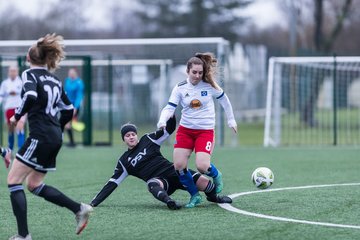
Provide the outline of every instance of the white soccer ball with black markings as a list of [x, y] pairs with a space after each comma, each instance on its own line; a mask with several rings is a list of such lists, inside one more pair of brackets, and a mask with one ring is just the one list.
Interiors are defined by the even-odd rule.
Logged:
[[256, 169], [255, 169], [253, 173], [252, 174], [251, 179], [256, 187], [260, 189], [265, 189], [269, 187], [273, 184], [274, 180], [274, 175], [272, 171], [269, 168], [265, 167], [260, 167]]

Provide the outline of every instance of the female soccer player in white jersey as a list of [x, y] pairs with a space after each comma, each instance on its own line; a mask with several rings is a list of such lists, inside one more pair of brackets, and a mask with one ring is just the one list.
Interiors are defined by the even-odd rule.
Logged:
[[18, 76], [19, 72], [18, 67], [14, 66], [10, 66], [8, 70], [8, 78], [4, 80], [1, 84], [0, 89], [0, 103], [3, 103], [3, 107], [7, 122], [8, 126], [8, 144], [10, 149], [13, 150], [15, 138], [15, 133], [16, 131], [18, 148], [19, 150], [22, 146], [25, 139], [24, 127], [26, 119], [26, 116], [23, 116], [19, 121], [16, 128], [10, 123], [10, 119], [15, 113], [15, 109], [20, 106], [21, 102], [21, 96], [20, 96], [22, 88], [22, 79]]
[[199, 171], [213, 178], [216, 186], [217, 193], [221, 192], [223, 187], [222, 174], [210, 161], [211, 156], [214, 146], [215, 111], [213, 98], [217, 99], [225, 111], [228, 122], [228, 126], [232, 128], [235, 133], [237, 132], [237, 125], [234, 116], [231, 104], [227, 96], [216, 82], [215, 78], [217, 61], [212, 53], [197, 53], [194, 57], [190, 58], [187, 63], [187, 69], [188, 79], [176, 85], [172, 92], [168, 103], [162, 111], [157, 125], [160, 129], [166, 126], [166, 121], [173, 115], [175, 110], [179, 103], [183, 106], [182, 114], [174, 146], [173, 159], [175, 168], [182, 184], [186, 186], [191, 196], [190, 200], [186, 207], [190, 208], [193, 207], [201, 202], [201, 197], [196, 186], [193, 181], [190, 173], [187, 168], [189, 157], [194, 149], [196, 155], [195, 160], [196, 166]]
[[[92, 206], [74, 201], [57, 189], [51, 186], [47, 185], [43, 182], [47, 172], [56, 170], [56, 157], [62, 145], [62, 132], [66, 123], [70, 121], [73, 115], [73, 106], [66, 95], [61, 82], [51, 71], [56, 69], [63, 58], [65, 54], [62, 43], [63, 41], [62, 37], [54, 34], [48, 34], [42, 38], [29, 48], [27, 55], [27, 59], [30, 63], [30, 69], [23, 72], [22, 77], [23, 82], [22, 101], [20, 107], [16, 109], [15, 115], [9, 120], [15, 125], [24, 114], [28, 113], [29, 129], [29, 136], [21, 149], [17, 152], [16, 157], [13, 162], [7, 180], [13, 212], [16, 218], [18, 229], [18, 234], [9, 239], [31, 239], [28, 229], [27, 218], [27, 207], [25, 194], [22, 183], [26, 181], [27, 188], [33, 194], [61, 207], [65, 207], [74, 213], [77, 222], [76, 233], [79, 234], [86, 226]], [[57, 117], [60, 111], [60, 119]], [[55, 233], [54, 238], [57, 237]]]

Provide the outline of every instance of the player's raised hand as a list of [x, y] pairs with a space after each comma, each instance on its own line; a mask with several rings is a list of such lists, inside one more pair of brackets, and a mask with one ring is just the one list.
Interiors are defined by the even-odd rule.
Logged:
[[10, 119], [10, 124], [14, 126], [18, 125], [17, 124], [17, 120], [15, 119], [15, 115], [13, 115]]
[[11, 162], [11, 149], [7, 148], [2, 148], [2, 152], [1, 156], [3, 157], [6, 168], [9, 168], [9, 166]]
[[236, 132], [237, 134], [237, 126], [236, 126], [232, 127], [232, 128], [235, 134]]
[[232, 119], [228, 121], [228, 126], [233, 129], [234, 133], [237, 133], [237, 124], [235, 120], [233, 119]]

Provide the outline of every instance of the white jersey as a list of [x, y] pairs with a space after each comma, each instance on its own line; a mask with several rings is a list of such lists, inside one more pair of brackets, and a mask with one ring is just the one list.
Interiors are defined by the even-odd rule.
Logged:
[[22, 101], [21, 97], [21, 93], [23, 84], [21, 79], [20, 77], [16, 77], [13, 81], [9, 78], [5, 79], [1, 84], [0, 89], [0, 105], [3, 101], [3, 108], [5, 111], [9, 109], [14, 109], [20, 106]]
[[216, 89], [208, 83], [201, 81], [196, 85], [192, 85], [188, 79], [178, 84], [174, 87], [168, 102], [167, 106], [163, 109], [158, 123], [158, 127], [166, 126], [166, 121], [173, 115], [175, 110], [179, 103], [180, 103], [183, 108], [180, 123], [181, 126], [192, 129], [200, 129], [207, 130], [215, 128], [215, 115], [214, 98], [220, 101], [220, 103], [224, 109], [227, 117], [229, 127], [235, 127], [236, 125], [231, 104], [228, 98], [222, 89]]

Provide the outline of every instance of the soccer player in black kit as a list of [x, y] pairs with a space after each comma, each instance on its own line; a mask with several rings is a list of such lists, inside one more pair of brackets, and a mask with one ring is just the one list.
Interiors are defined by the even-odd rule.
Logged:
[[[121, 131], [122, 138], [129, 148], [119, 159], [113, 175], [101, 190], [90, 203], [91, 206], [96, 207], [110, 195], [127, 176], [132, 175], [147, 182], [148, 188], [155, 198], [167, 204], [169, 209], [176, 210], [182, 207], [169, 196], [178, 189], [187, 190], [180, 182], [175, 170], [173, 163], [164, 158], [160, 151], [160, 146], [174, 131], [176, 127], [176, 119], [173, 117], [167, 121], [166, 127], [149, 134], [145, 134], [139, 141], [138, 139], [136, 126], [132, 124], [126, 124], [122, 126]], [[194, 181], [200, 190], [205, 192], [208, 201], [219, 203], [231, 203], [232, 199], [226, 196], [220, 196], [216, 194], [215, 185], [207, 178], [199, 173], [190, 169]]]
[[[46, 185], [43, 181], [47, 172], [56, 170], [56, 157], [62, 145], [62, 132], [66, 123], [71, 120], [73, 113], [73, 107], [66, 95], [63, 89], [61, 81], [53, 74], [49, 71], [55, 70], [65, 54], [62, 43], [63, 40], [61, 36], [53, 34], [48, 34], [42, 38], [29, 48], [27, 55], [27, 59], [30, 63], [30, 69], [24, 71], [22, 75], [23, 87], [21, 95], [22, 97], [22, 103], [20, 107], [16, 109], [15, 114], [10, 120], [15, 126], [17, 122], [24, 114], [28, 113], [29, 132], [29, 136], [22, 148], [18, 151], [14, 160], [7, 179], [13, 211], [16, 218], [18, 230], [18, 234], [9, 239], [22, 239], [31, 240], [32, 238], [28, 230], [27, 217], [27, 205], [24, 191], [22, 183], [26, 181], [27, 189], [34, 194], [42, 198], [61, 207], [65, 207], [74, 213], [77, 222], [76, 233], [79, 234], [86, 226], [92, 207], [83, 203], [79, 203], [74, 201], [52, 186]], [[59, 111], [61, 116], [58, 118]]]

